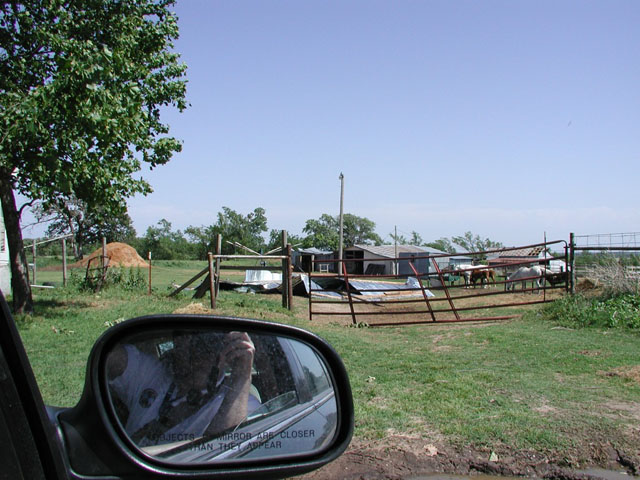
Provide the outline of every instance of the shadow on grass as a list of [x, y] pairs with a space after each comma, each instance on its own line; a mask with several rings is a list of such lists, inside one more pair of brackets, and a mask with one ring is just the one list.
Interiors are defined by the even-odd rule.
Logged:
[[[35, 319], [40, 317], [55, 316], [61, 308], [66, 308], [83, 309], [93, 307], [93, 303], [87, 300], [69, 299], [70, 300], [47, 298], [41, 298], [39, 299], [35, 299], [33, 304], [34, 310], [32, 314], [16, 314], [12, 312], [15, 320], [18, 325], [32, 323]], [[9, 305], [11, 306], [10, 300]]]

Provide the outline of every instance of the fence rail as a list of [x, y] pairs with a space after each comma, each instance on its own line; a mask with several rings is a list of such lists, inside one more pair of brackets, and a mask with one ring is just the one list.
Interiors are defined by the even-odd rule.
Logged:
[[[518, 314], [519, 307], [550, 302], [558, 291], [568, 291], [569, 279], [565, 268], [561, 276], [550, 277], [551, 271], [546, 269], [554, 259], [568, 263], [568, 250], [563, 240], [526, 246], [464, 254], [444, 254], [391, 258], [352, 258], [312, 260], [307, 271], [309, 296], [309, 319], [325, 316], [349, 318], [354, 325], [364, 322], [372, 326], [379, 326], [495, 320], [512, 318]], [[354, 266], [362, 262], [382, 264], [408, 262], [413, 274], [382, 273], [378, 275], [348, 273], [365, 270]], [[341, 273], [316, 272], [314, 266], [320, 264], [334, 263], [341, 268]], [[545, 254], [528, 259], [517, 258], [516, 253], [536, 247]], [[508, 274], [514, 271], [522, 271], [521, 267], [539, 267], [534, 273], [518, 277], [516, 282]], [[547, 254], [551, 247], [562, 244], [565, 253], [561, 257]], [[475, 265], [460, 266], [459, 261], [461, 256], [474, 258]], [[486, 259], [490, 253], [499, 258], [490, 264], [479, 264], [480, 259]], [[528, 298], [523, 294], [537, 294], [540, 296]], [[496, 315], [496, 309], [505, 314]], [[417, 265], [422, 265], [422, 272]]]
[[[575, 293], [577, 287], [602, 285], [611, 286], [620, 281], [627, 282], [640, 280], [640, 266], [624, 265], [624, 259], [636, 252], [640, 255], [640, 232], [633, 232], [629, 233], [621, 233], [578, 235], [570, 232], [569, 251], [571, 278], [571, 292]], [[603, 264], [578, 264], [576, 257], [583, 252], [591, 253], [596, 252], [606, 255]], [[581, 279], [589, 280], [580, 284]]]

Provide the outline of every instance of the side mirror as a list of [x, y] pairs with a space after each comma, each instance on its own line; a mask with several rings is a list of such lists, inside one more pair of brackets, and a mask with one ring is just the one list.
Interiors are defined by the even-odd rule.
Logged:
[[300, 474], [319, 467], [339, 456], [347, 447], [353, 431], [353, 407], [349, 382], [342, 361], [330, 345], [315, 335], [293, 327], [245, 319], [204, 316], [167, 315], [137, 318], [113, 327], [98, 340], [90, 356], [84, 394], [76, 408], [60, 412], [57, 418], [73, 471], [80, 475], [129, 475], [144, 478], [163, 478], [172, 473], [180, 474], [180, 478], [215, 478], [235, 474], [242, 478], [262, 477], [275, 478]]

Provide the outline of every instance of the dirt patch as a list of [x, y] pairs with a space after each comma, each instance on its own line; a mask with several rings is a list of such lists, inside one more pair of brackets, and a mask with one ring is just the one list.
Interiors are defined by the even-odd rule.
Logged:
[[585, 277], [587, 278], [581, 278], [577, 280], [576, 288], [576, 292], [581, 293], [590, 293], [599, 292], [602, 290], [602, 286], [597, 278], [591, 278]]
[[605, 412], [614, 412], [619, 415], [623, 415], [634, 420], [636, 422], [640, 422], [640, 403], [635, 402], [609, 402], [605, 404], [604, 403], [602, 411]]
[[199, 314], [216, 315], [215, 311], [211, 309], [206, 307], [200, 303], [195, 302], [190, 304], [185, 307], [179, 308], [171, 313], [178, 314]]
[[[148, 263], [140, 256], [134, 248], [126, 244], [118, 242], [113, 242], [106, 245], [106, 254], [109, 259], [109, 266], [130, 267], [148, 267]], [[99, 267], [99, 260], [93, 260], [102, 256], [102, 248], [99, 248], [86, 257], [70, 266], [72, 268], [79, 268], [86, 267], [90, 261], [92, 267]]]
[[629, 379], [633, 381], [638, 384], [640, 384], [640, 365], [631, 366], [619, 367], [612, 370], [603, 374], [606, 376], [615, 376], [624, 378]]
[[[563, 296], [563, 290], [556, 289], [543, 292], [508, 293], [494, 286], [484, 289], [458, 289], [452, 292], [453, 302], [462, 320], [482, 321], [483, 317], [490, 321], [494, 315], [507, 319], [520, 316], [521, 312], [538, 307], [534, 303], [553, 300]], [[402, 301], [375, 301], [352, 294], [357, 323], [372, 326], [382, 324], [387, 325], [412, 323], [447, 323], [456, 321], [455, 313], [451, 312], [448, 299], [438, 292], [439, 297], [430, 299], [430, 305], [435, 314], [435, 322], [424, 299], [406, 296]], [[314, 298], [313, 307], [313, 321], [320, 324], [333, 323], [343, 325], [349, 325], [353, 323], [350, 307], [347, 298], [343, 296], [341, 304], [334, 298], [329, 302]], [[398, 292], [396, 300], [401, 298]], [[472, 296], [479, 293], [484, 296]]]
[[538, 406], [533, 408], [533, 410], [544, 415], [555, 415], [558, 413], [558, 409], [556, 407], [552, 406], [547, 403], [546, 399], [543, 398], [541, 405]]
[[[570, 459], [553, 459], [541, 453], [529, 451], [513, 451], [506, 445], [499, 451], [488, 451], [471, 447], [459, 449], [442, 444], [437, 438], [427, 440], [418, 436], [396, 434], [377, 441], [366, 441], [354, 439], [345, 453], [335, 461], [318, 470], [298, 478], [306, 480], [315, 480], [331, 478], [338, 478], [346, 480], [387, 480], [413, 478], [422, 475], [444, 474], [455, 475], [475, 475], [479, 474], [514, 477], [519, 476], [576, 480], [592, 480], [599, 477], [590, 474], [580, 473], [575, 470], [588, 468], [589, 465], [572, 464]], [[640, 459], [636, 456], [625, 455], [607, 444], [599, 445], [592, 443], [590, 448], [595, 449], [591, 454], [599, 459], [594, 465], [617, 471], [623, 470], [633, 475], [640, 473]]]
[[583, 351], [579, 351], [578, 354], [589, 357], [597, 357], [603, 354], [602, 353], [601, 351], [593, 350], [581, 350]]

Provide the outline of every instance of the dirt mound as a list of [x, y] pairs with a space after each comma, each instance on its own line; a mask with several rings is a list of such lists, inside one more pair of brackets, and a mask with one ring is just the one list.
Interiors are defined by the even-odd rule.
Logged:
[[[148, 263], [140, 256], [134, 248], [126, 244], [118, 242], [113, 242], [106, 245], [107, 256], [109, 259], [109, 266], [130, 267], [148, 267]], [[70, 266], [73, 267], [86, 267], [90, 260], [92, 268], [99, 266], [99, 260], [91, 260], [91, 259], [102, 256], [102, 248], [99, 248], [86, 257]]]
[[577, 281], [576, 291], [581, 292], [589, 291], [597, 289], [599, 287], [599, 283], [598, 279], [588, 278], [584, 278]]
[[633, 381], [640, 385], [640, 365], [635, 366], [619, 367], [605, 374], [607, 376], [616, 376], [632, 380]]
[[503, 477], [519, 477], [572, 480], [592, 480], [616, 478], [613, 474], [635, 475], [640, 465], [640, 457], [621, 453], [606, 442], [593, 444], [589, 447], [600, 460], [592, 463], [600, 466], [597, 470], [609, 469], [601, 475], [580, 469], [589, 466], [572, 462], [571, 458], [553, 459], [542, 453], [525, 450], [514, 450], [507, 446], [497, 453], [468, 446], [462, 449], [444, 445], [437, 441], [424, 440], [416, 437], [394, 435], [377, 441], [366, 441], [354, 439], [345, 453], [336, 460], [320, 469], [302, 476], [299, 480], [318, 480], [338, 478], [345, 480], [399, 480], [411, 478], [450, 478], [460, 474], [469, 477], [480, 474], [489, 479]]

